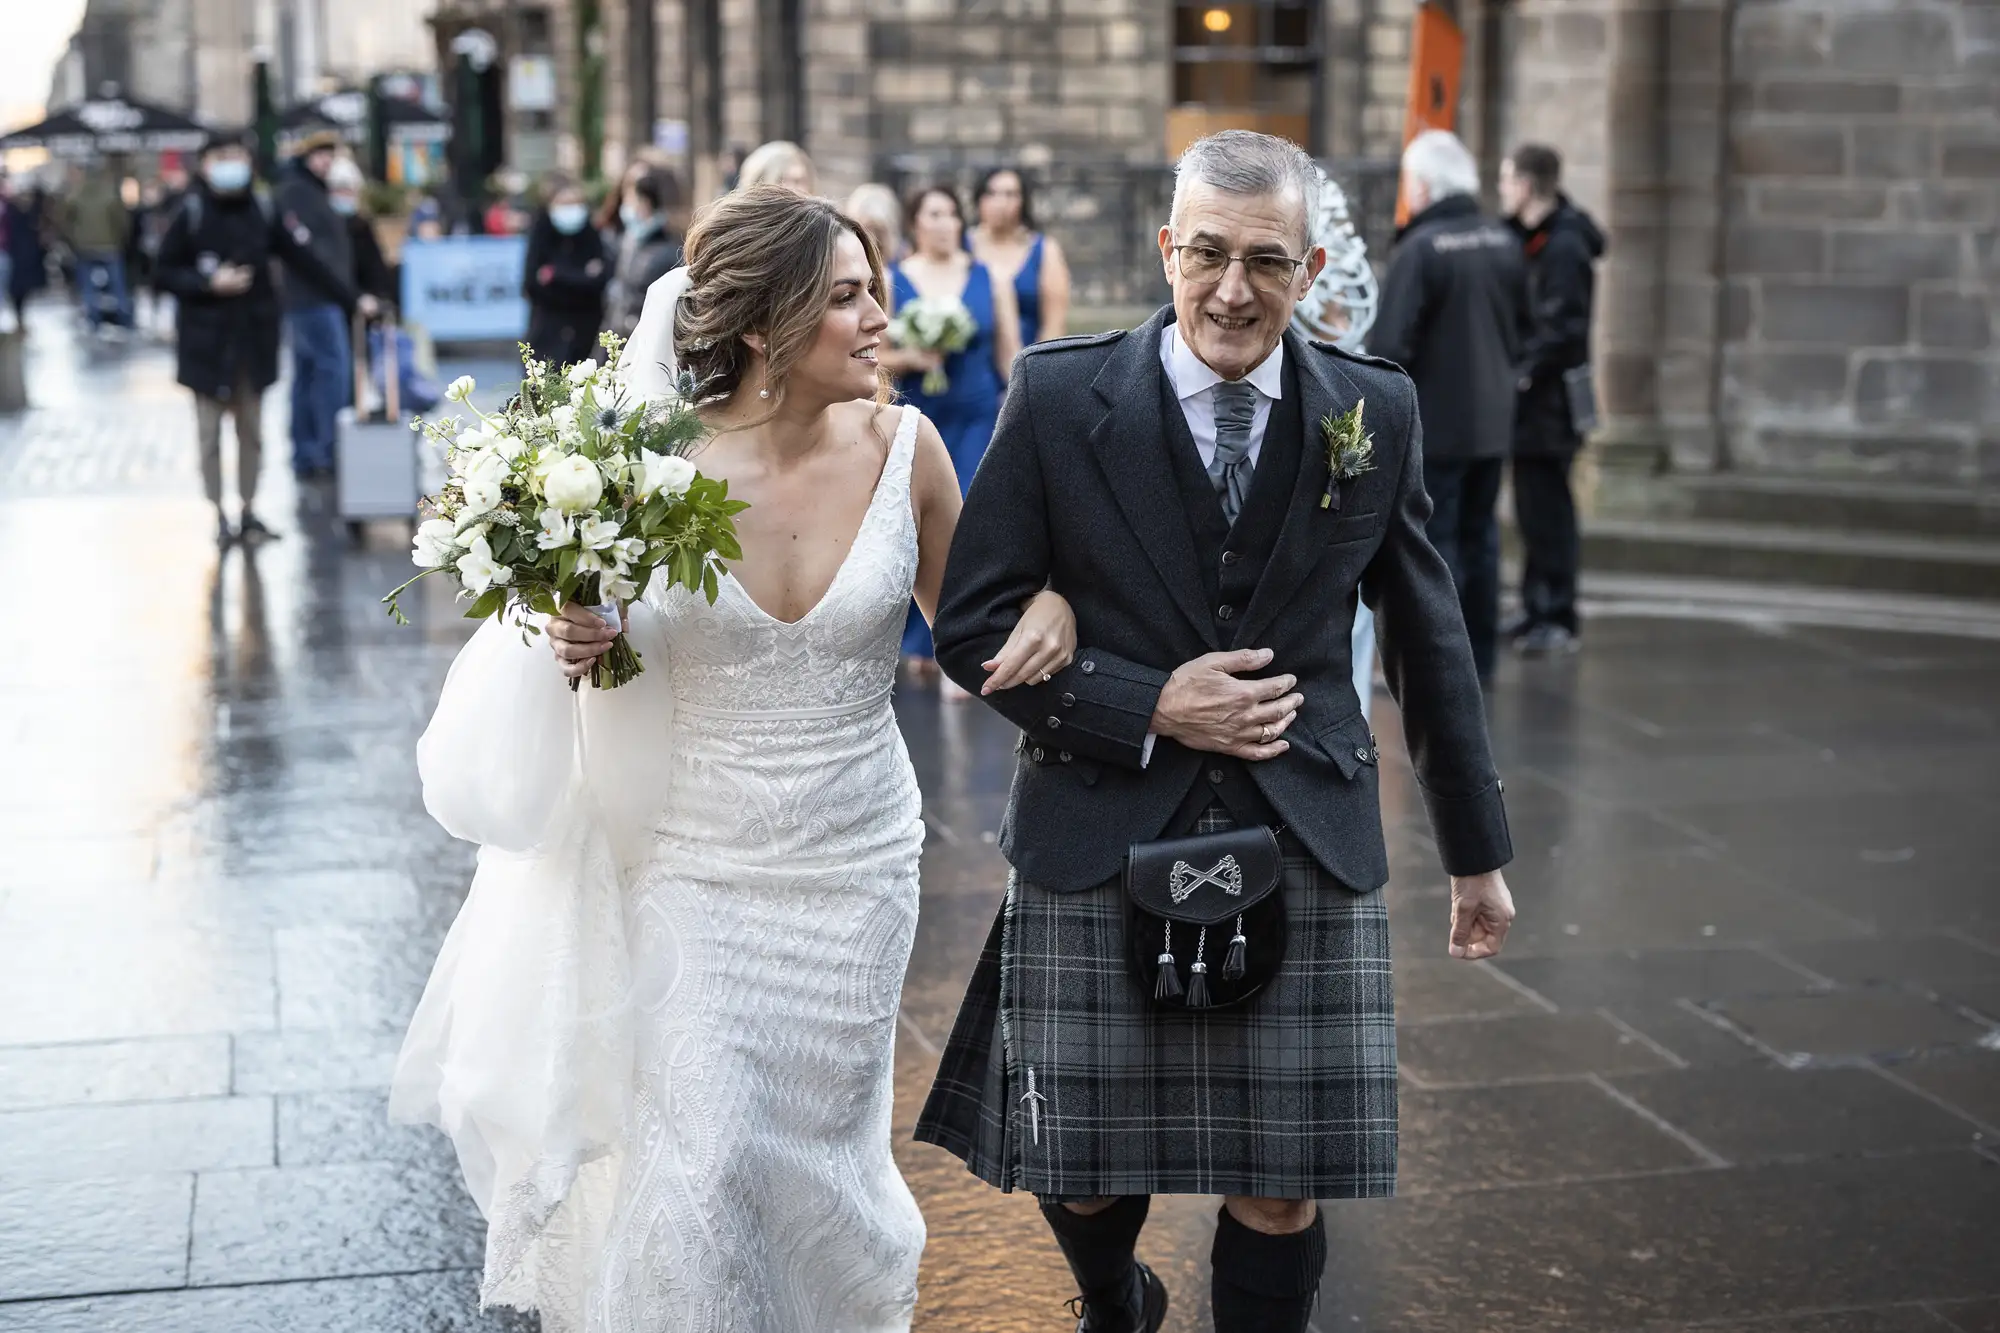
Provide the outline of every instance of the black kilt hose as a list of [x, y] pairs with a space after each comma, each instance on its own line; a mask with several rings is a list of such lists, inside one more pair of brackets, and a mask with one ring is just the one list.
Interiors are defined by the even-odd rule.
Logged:
[[[1134, 979], [1125, 953], [1122, 887], [1116, 881], [1079, 894], [1055, 894], [1012, 878], [948, 1044], [916, 1137], [952, 1151], [989, 1185], [1070, 1199], [1158, 1193], [1231, 1194], [1267, 1198], [1360, 1198], [1392, 1195], [1397, 1171], [1397, 1075], [1388, 921], [1380, 889], [1358, 895], [1331, 881], [1294, 838], [1285, 835], [1283, 889], [1291, 934], [1287, 961], [1271, 984], [1244, 1005], [1204, 1012], [1165, 1009], [1152, 1003]], [[1234, 825], [1221, 811], [1210, 811], [1198, 831], [1213, 832]]]
[[[935, 630], [938, 661], [955, 681], [976, 690], [1030, 597], [1052, 587], [1075, 608], [1079, 642], [1074, 662], [1048, 679], [984, 696], [1024, 734], [999, 845], [1013, 872], [916, 1131], [994, 1186], [1066, 1199], [1172, 1192], [1325, 1199], [1389, 1195], [1396, 1180], [1397, 1067], [1376, 750], [1352, 684], [1351, 635], [1356, 600], [1365, 596], [1380, 620], [1383, 663], [1446, 872], [1473, 876], [1511, 859], [1500, 785], [1487, 745], [1481, 693], [1450, 573], [1427, 538], [1420, 427], [1411, 381], [1396, 368], [1285, 334], [1281, 376], [1250, 485], [1228, 521], [1160, 359], [1171, 308], [1134, 331], [1039, 345], [1018, 358], [992, 442], [972, 482], [948, 562]], [[1131, 975], [1121, 873], [1132, 843], [1250, 823], [1279, 826], [1289, 943], [1276, 978], [1244, 1005], [1201, 1011], [1161, 1007]], [[1301, 701], [1283, 753], [1252, 764], [1148, 736], [1168, 672], [1211, 651], [1269, 649], [1270, 664], [1248, 675], [1294, 675]], [[1322, 427], [1361, 405], [1374, 447], [1367, 466], [1333, 478]]]

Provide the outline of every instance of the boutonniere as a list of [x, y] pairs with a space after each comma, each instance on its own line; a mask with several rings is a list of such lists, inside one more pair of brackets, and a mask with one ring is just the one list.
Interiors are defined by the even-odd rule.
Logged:
[[1374, 469], [1372, 436], [1365, 431], [1363, 424], [1364, 400], [1358, 400], [1350, 410], [1340, 415], [1327, 414], [1320, 423], [1329, 471], [1327, 487], [1319, 505], [1323, 509], [1338, 510], [1341, 484]]

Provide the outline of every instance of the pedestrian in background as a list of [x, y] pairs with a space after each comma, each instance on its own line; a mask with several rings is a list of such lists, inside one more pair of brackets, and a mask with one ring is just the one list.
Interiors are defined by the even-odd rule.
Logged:
[[903, 257], [905, 248], [902, 233], [902, 207], [895, 194], [888, 186], [871, 182], [857, 187], [848, 198], [842, 210], [845, 215], [862, 225], [874, 242], [882, 262], [887, 265], [898, 263]]
[[[930, 186], [913, 194], [905, 215], [912, 249], [892, 270], [892, 314], [915, 301], [958, 302], [970, 313], [976, 332], [965, 349], [947, 355], [915, 348], [889, 348], [878, 355], [882, 366], [900, 375], [899, 388], [905, 401], [919, 408], [938, 430], [951, 457], [961, 491], [969, 487], [994, 430], [1007, 375], [1021, 341], [1011, 288], [997, 282], [989, 269], [966, 249], [963, 213], [956, 194], [942, 186]], [[905, 665], [921, 679], [937, 674], [929, 624], [913, 606], [907, 621], [903, 649]], [[926, 392], [921, 384], [926, 373], [941, 368], [949, 381], [941, 393]], [[948, 698], [968, 697], [954, 685], [947, 689]]]
[[[281, 258], [307, 271], [320, 262], [314, 249], [297, 244], [292, 230], [279, 222], [273, 203], [254, 193], [250, 149], [239, 137], [218, 136], [209, 142], [201, 162], [200, 178], [184, 191], [159, 245], [156, 277], [161, 289], [176, 298], [177, 381], [194, 392], [203, 484], [215, 511], [218, 543], [274, 536], [254, 511], [262, 457], [261, 417], [264, 392], [277, 380], [281, 306], [272, 261]], [[230, 417], [235, 432], [239, 518], [233, 526], [223, 501], [221, 431], [224, 416]]]
[[530, 305], [528, 341], [536, 359], [565, 367], [591, 357], [604, 322], [606, 289], [611, 279], [611, 262], [599, 233], [591, 226], [589, 208], [580, 185], [565, 177], [552, 179], [548, 205], [530, 227], [525, 263], [524, 293]]
[[1369, 351], [1401, 365], [1415, 380], [1422, 423], [1424, 479], [1433, 507], [1427, 534], [1453, 573], [1479, 677], [1490, 683], [1498, 649], [1499, 539], [1495, 508], [1512, 440], [1519, 368], [1528, 317], [1525, 268], [1519, 241], [1509, 227], [1480, 213], [1477, 165], [1460, 140], [1446, 131], [1428, 131], [1414, 138], [1402, 156], [1402, 181], [1413, 215], [1399, 234], [1383, 284]]
[[1036, 228], [1029, 188], [1025, 176], [1015, 168], [993, 168], [982, 177], [975, 198], [976, 225], [970, 230], [969, 247], [974, 255], [991, 270], [997, 281], [1013, 289], [1019, 321], [1022, 347], [1066, 335], [1071, 295], [1070, 273], [1060, 244]]
[[682, 263], [682, 235], [670, 225], [670, 217], [681, 201], [678, 181], [670, 172], [649, 170], [641, 172], [631, 183], [619, 208], [620, 226], [613, 277], [607, 296], [606, 331], [628, 341], [639, 321], [648, 288]]
[[277, 214], [295, 252], [309, 252], [315, 263], [289, 264], [284, 287], [285, 325], [292, 345], [291, 426], [292, 469], [300, 480], [324, 480], [333, 476], [339, 413], [352, 396], [350, 317], [360, 302], [351, 236], [346, 219], [331, 204], [327, 180], [337, 156], [338, 136], [330, 130], [310, 135], [282, 171], [276, 197]]
[[46, 284], [45, 211], [43, 195], [35, 185], [18, 177], [11, 177], [0, 183], [0, 212], [4, 212], [5, 226], [4, 247], [10, 261], [5, 287], [5, 294], [13, 309], [17, 327], [25, 331], [25, 310], [27, 299]]
[[87, 325], [95, 335], [126, 328], [131, 324], [131, 302], [125, 256], [132, 229], [132, 218], [123, 200], [117, 173], [101, 165], [81, 174], [58, 213], [58, 234], [74, 255], [76, 291]]
[[794, 142], [775, 140], [761, 145], [744, 158], [733, 188], [739, 189], [764, 184], [780, 185], [802, 195], [811, 196], [817, 193], [816, 169], [809, 155]]
[[1580, 540], [1570, 474], [1584, 440], [1572, 399], [1579, 373], [1588, 387], [1589, 346], [1594, 296], [1593, 262], [1606, 251], [1605, 236], [1594, 220], [1560, 191], [1561, 156], [1547, 145], [1524, 144], [1502, 163], [1498, 183], [1501, 204], [1521, 241], [1526, 262], [1532, 321], [1523, 352], [1513, 444], [1512, 472], [1515, 510], [1525, 552], [1520, 615], [1502, 631], [1527, 655], [1551, 655], [1575, 650], [1580, 627], [1576, 606]]

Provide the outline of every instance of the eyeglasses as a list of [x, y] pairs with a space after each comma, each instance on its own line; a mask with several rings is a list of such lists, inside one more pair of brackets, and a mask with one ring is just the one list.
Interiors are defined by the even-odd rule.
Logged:
[[1195, 244], [1172, 246], [1177, 256], [1181, 275], [1192, 282], [1204, 284], [1221, 282], [1231, 264], [1240, 261], [1250, 284], [1258, 290], [1273, 293], [1284, 292], [1289, 288], [1299, 267], [1307, 260], [1280, 254], [1231, 255], [1213, 246]]

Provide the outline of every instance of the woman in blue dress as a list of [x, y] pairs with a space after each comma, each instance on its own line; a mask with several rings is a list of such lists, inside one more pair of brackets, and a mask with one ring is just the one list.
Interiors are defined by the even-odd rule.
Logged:
[[[951, 456], [962, 491], [968, 487], [993, 433], [1006, 378], [1021, 340], [1012, 288], [995, 282], [989, 269], [964, 248], [964, 217], [954, 192], [935, 185], [913, 195], [906, 213], [909, 253], [893, 267], [893, 299], [897, 308], [919, 299], [960, 301], [970, 313], [978, 330], [967, 349], [945, 356], [912, 348], [892, 349], [881, 357], [884, 365], [899, 376], [898, 387], [908, 403], [917, 406], [940, 432]], [[904, 639], [905, 664], [926, 678], [936, 674], [929, 626], [913, 608]], [[924, 373], [942, 367], [949, 385], [936, 395], [922, 391]]]
[[991, 271], [997, 281], [1012, 288], [1018, 308], [1022, 346], [1066, 336], [1071, 296], [1070, 273], [1060, 244], [1035, 228], [1031, 196], [1025, 178], [1014, 168], [998, 168], [987, 172], [981, 180], [975, 202], [977, 221], [968, 238], [968, 249]]

